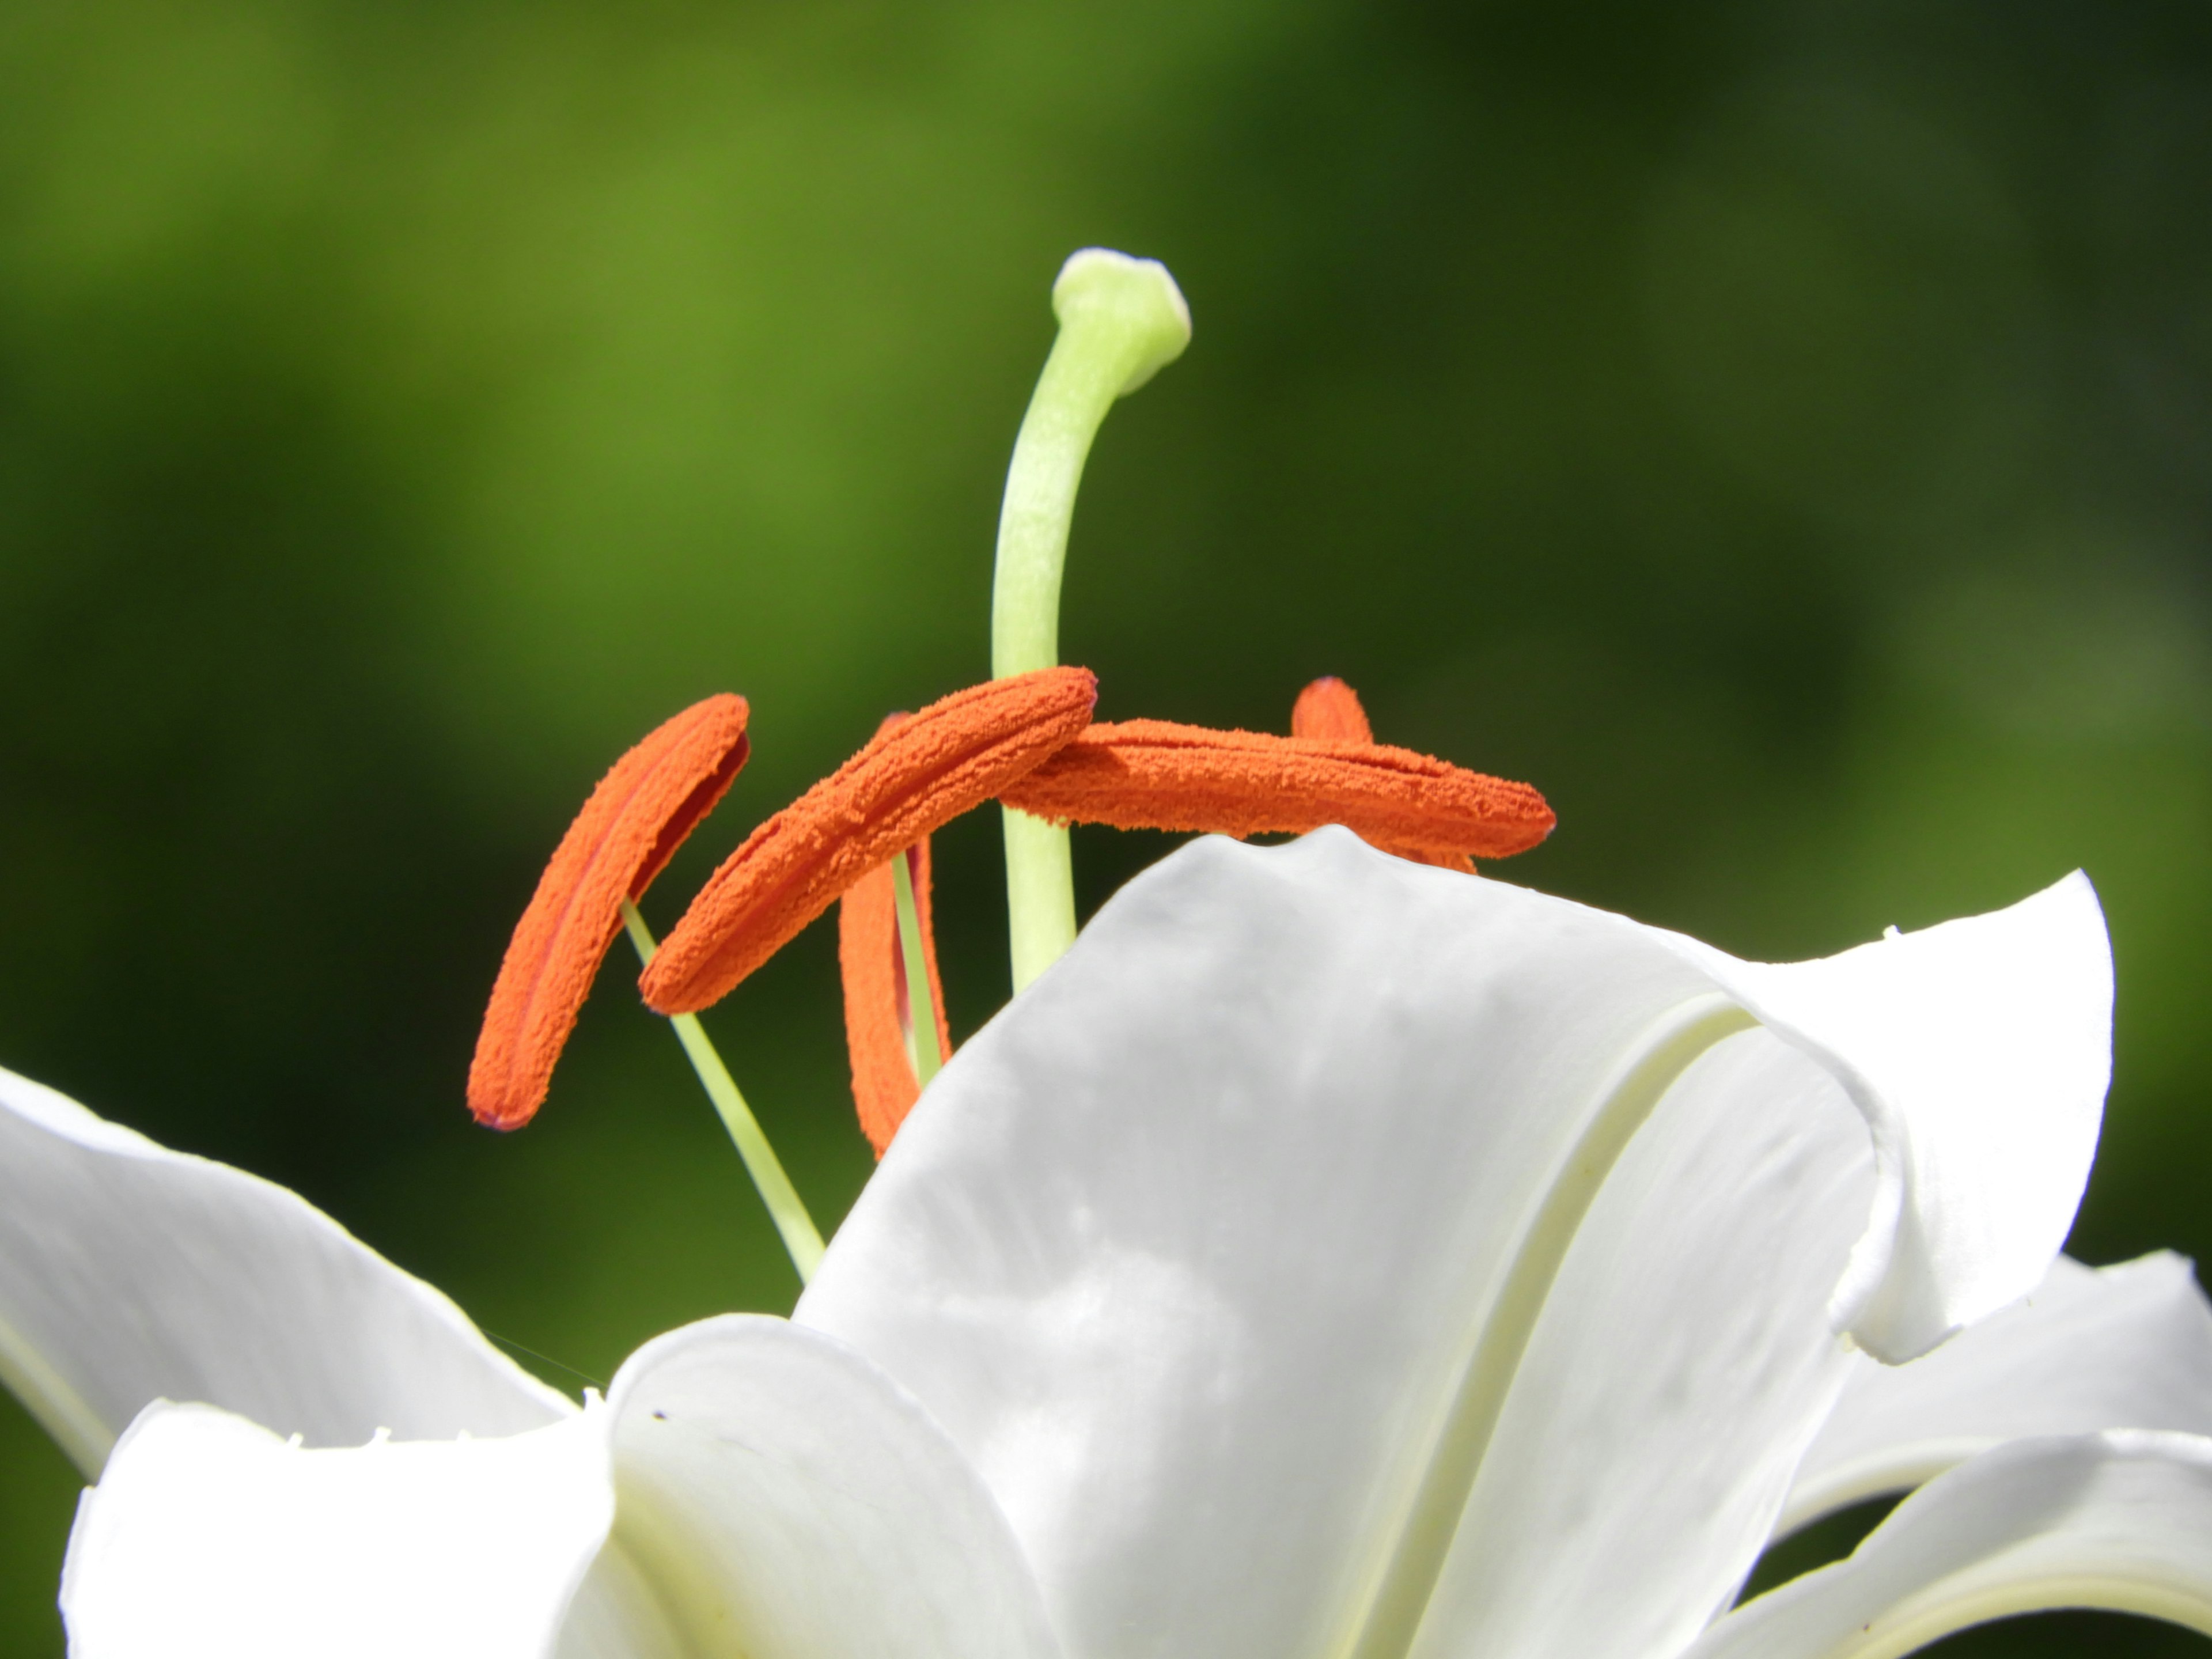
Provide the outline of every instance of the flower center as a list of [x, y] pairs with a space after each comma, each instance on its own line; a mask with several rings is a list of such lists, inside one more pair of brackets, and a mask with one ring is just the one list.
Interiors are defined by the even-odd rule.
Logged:
[[1089, 449], [1109, 408], [1182, 353], [1190, 337], [1189, 314], [1172, 279], [1158, 264], [1092, 248], [1069, 258], [1053, 289], [1060, 330], [1018, 436], [1000, 520], [992, 614], [994, 679], [887, 720], [852, 759], [758, 826], [716, 871], [658, 946], [635, 902], [698, 821], [721, 799], [748, 754], [743, 698], [712, 697], [665, 723], [615, 764], [565, 836], [510, 944], [479, 1041], [468, 1097], [480, 1120], [504, 1128], [526, 1122], [544, 1100], [554, 1066], [615, 931], [627, 926], [644, 964], [639, 984], [647, 1006], [668, 1016], [805, 1279], [823, 1253], [822, 1239], [696, 1014], [732, 990], [832, 903], [840, 903], [840, 959], [854, 1097], [862, 1127], [879, 1156], [952, 1049], [938, 976], [931, 917], [928, 836], [951, 818], [995, 798], [1004, 805], [1012, 977], [1018, 993], [1068, 948], [1075, 927], [1067, 829], [1071, 822], [1247, 836], [1344, 823], [1386, 852], [1460, 870], [1536, 845], [1553, 828], [1553, 813], [1535, 790], [1376, 742], [1356, 692], [1334, 678], [1315, 681], [1298, 696], [1288, 737], [1140, 720], [1092, 726], [1097, 682], [1087, 669], [1058, 665], [1058, 603], [1074, 498]]

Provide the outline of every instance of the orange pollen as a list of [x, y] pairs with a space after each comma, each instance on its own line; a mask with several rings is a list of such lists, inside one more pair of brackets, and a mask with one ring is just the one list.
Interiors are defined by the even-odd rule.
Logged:
[[835, 773], [762, 825], [710, 878], [639, 981], [647, 1004], [665, 1014], [698, 1011], [726, 994], [866, 874], [957, 816], [1003, 793], [1086, 726], [1096, 699], [1096, 679], [1087, 670], [1063, 666], [986, 683], [952, 694], [880, 733]]
[[[1342, 679], [1329, 675], [1311, 682], [1295, 702], [1291, 720], [1291, 733], [1295, 738], [1367, 744], [1374, 743], [1371, 726], [1356, 691]], [[1431, 852], [1401, 845], [1384, 845], [1382, 849], [1414, 861], [1472, 873], [1473, 860], [1463, 853]]]
[[[869, 872], [843, 894], [839, 905], [839, 954], [853, 1090], [860, 1127], [880, 1158], [918, 1097], [921, 1085], [907, 1044], [916, 1013], [908, 1006], [908, 983], [896, 913], [896, 894], [892, 866], [888, 862]], [[941, 1055], [951, 1056], [951, 1046], [933, 939], [929, 844], [926, 839], [901, 855], [908, 860]]]
[[1291, 717], [1291, 732], [1294, 738], [1327, 742], [1370, 744], [1373, 741], [1371, 726], [1356, 691], [1341, 679], [1330, 675], [1313, 680], [1297, 696]]
[[1152, 720], [1095, 725], [1001, 794], [1006, 804], [1051, 820], [1100, 823], [1117, 827], [1219, 832], [1241, 838], [1262, 832], [1304, 833], [1328, 823], [1343, 823], [1384, 850], [1437, 862], [1507, 856], [1540, 844], [1555, 823], [1555, 815], [1534, 787], [1468, 771], [1428, 756], [1387, 745], [1218, 730]]
[[621, 925], [620, 902], [640, 896], [698, 823], [719, 803], [748, 757], [748, 705], [743, 697], [724, 693], [694, 705], [665, 722], [621, 757], [597, 786], [556, 849], [511, 939], [490, 998], [471, 1068], [466, 1097], [477, 1121], [502, 1130], [529, 1121], [546, 1097], [552, 1073], [601, 962]]

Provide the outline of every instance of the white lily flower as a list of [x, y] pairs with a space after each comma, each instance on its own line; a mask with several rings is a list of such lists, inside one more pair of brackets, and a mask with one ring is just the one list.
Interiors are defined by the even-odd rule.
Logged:
[[[1402, 863], [1329, 830], [1281, 849], [1200, 842], [1140, 877], [931, 1085], [789, 1322], [732, 1316], [658, 1339], [580, 1413], [496, 1355], [453, 1307], [279, 1188], [156, 1147], [17, 1079], [0, 1096], [0, 1368], [90, 1474], [62, 1591], [79, 1659], [185, 1654], [918, 1655], [1420, 1659], [1435, 1654], [1896, 1653], [1973, 1620], [2051, 1604], [2118, 1606], [2212, 1628], [2212, 1350], [2202, 1300], [2170, 1260], [2094, 1274], [2053, 1263], [2087, 1176], [2107, 1073], [2111, 965], [2095, 896], [2079, 876], [2006, 911], [1790, 968], [1742, 963], [1680, 937], [1496, 882]], [[1850, 1560], [1727, 1613], [1759, 1551], [1784, 1526], [1946, 1468]]]

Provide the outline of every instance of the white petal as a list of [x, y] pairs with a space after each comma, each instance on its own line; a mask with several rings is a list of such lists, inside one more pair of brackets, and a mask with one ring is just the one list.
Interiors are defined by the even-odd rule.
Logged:
[[1054, 1659], [1057, 1650], [1037, 1591], [1004, 1518], [973, 1471], [919, 1405], [868, 1362], [829, 1339], [769, 1317], [728, 1316], [686, 1328], [648, 1344], [619, 1373], [609, 1404], [512, 1437], [307, 1449], [216, 1407], [157, 1402], [131, 1427], [80, 1510], [62, 1589], [75, 1659], [140, 1659], [140, 1656], [557, 1656], [557, 1659], [695, 1659], [739, 1650], [760, 1659], [817, 1659], [863, 1653], [888, 1659]]
[[611, 1389], [620, 1504], [616, 1540], [659, 1597], [672, 1626], [697, 1654], [743, 1653], [771, 1659], [1051, 1659], [1057, 1650], [1037, 1591], [1005, 1519], [975, 1473], [924, 1409], [869, 1362], [833, 1340], [774, 1318], [731, 1316], [689, 1327], [649, 1343], [626, 1364]]
[[1463, 1654], [1627, 1656], [1676, 1652], [1729, 1603], [1765, 1543], [1800, 1449], [1816, 1431], [1855, 1359], [1829, 1328], [1823, 1305], [1863, 1220], [1874, 1179], [1863, 1124], [1834, 1081], [1803, 1054], [1763, 1030], [1732, 1036], [1688, 1069], [1625, 1153], [1573, 1243], [1528, 1347], [1412, 1651], [1418, 1659], [1453, 1659]]
[[2033, 1296], [1968, 1329], [1929, 1356], [1897, 1368], [1860, 1360], [1834, 1413], [1807, 1454], [1777, 1529], [1784, 1533], [1865, 1498], [1908, 1489], [2007, 1439], [2125, 1427], [2212, 1434], [2212, 1312], [2186, 1259], [2163, 1251], [2120, 1266], [2094, 1271], [2061, 1256]]
[[571, 1602], [561, 1628], [554, 1659], [690, 1659], [691, 1651], [677, 1629], [659, 1593], [619, 1540], [611, 1536], [598, 1555]]
[[[1152, 869], [1104, 908], [1067, 956], [968, 1047], [931, 1088], [834, 1243], [798, 1317], [849, 1340], [916, 1392], [974, 1461], [1013, 1521], [1065, 1640], [1079, 1659], [1188, 1652], [1292, 1659], [1340, 1652], [1368, 1626], [1378, 1592], [1449, 1528], [1461, 1426], [1492, 1349], [1515, 1358], [1584, 1203], [1639, 1115], [1702, 1050], [1747, 1022], [1715, 988], [1741, 966], [1686, 940], [1559, 900], [1386, 858], [1337, 830], [1276, 849], [1200, 842]], [[1913, 1011], [1936, 1075], [1972, 1074], [1988, 1024], [1944, 1019], [1940, 985]], [[1920, 1075], [1833, 1045], [1806, 1051], [1848, 1079], [1865, 1110], [1867, 1075], [1881, 1076], [1881, 1109], [1920, 1099]], [[1915, 1201], [1934, 1206], [1981, 1194], [1959, 1182], [1923, 1186]], [[1878, 975], [1838, 992], [1845, 1011], [1881, 1001]], [[1791, 969], [1744, 969], [1765, 995]]]
[[1348, 835], [1324, 832], [1281, 849], [1195, 842], [1126, 887], [1058, 962], [939, 1075], [842, 1228], [794, 1317], [848, 1340], [915, 1392], [971, 1457], [1012, 1520], [1064, 1641], [1079, 1658], [1177, 1654], [1297, 1659], [1336, 1651], [1355, 1633], [1447, 1410], [1496, 1273], [1627, 1049], [1706, 986], [1671, 950], [1610, 916], [1373, 854]]
[[171, 1152], [40, 1085], [0, 1070], [0, 1376], [89, 1477], [96, 1477], [117, 1434], [155, 1398], [210, 1402], [315, 1445], [360, 1444], [381, 1426], [404, 1439], [507, 1434], [550, 1421], [573, 1407], [495, 1351], [445, 1296], [392, 1266], [289, 1191], [218, 1164]]
[[597, 1409], [514, 1437], [307, 1450], [214, 1407], [161, 1403], [148, 1407], [118, 1444], [100, 1486], [85, 1494], [71, 1537], [60, 1596], [73, 1659], [538, 1659], [550, 1653], [569, 1599], [604, 1540], [615, 1509], [604, 1411]]
[[2094, 890], [2080, 872], [2008, 910], [1886, 939], [1818, 962], [1779, 966], [1740, 963], [1687, 940], [1684, 947], [1765, 1024], [1830, 1064], [1869, 1121], [1881, 1179], [1875, 1217], [1837, 1293], [1833, 1318], [1876, 1358], [1894, 1363], [1914, 1358], [2036, 1286], [2062, 1245], [2087, 1176], [2109, 1079], [2112, 990], [2109, 945]]
[[1973, 1623], [2061, 1607], [2099, 1608], [2166, 1620], [2212, 1635], [2212, 1441], [2191, 1435], [2121, 1431], [2073, 1437], [2016, 1441], [1966, 1462], [1912, 1496], [1846, 1560], [1785, 1585], [1728, 1615], [1685, 1654], [1688, 1659], [1891, 1659]]

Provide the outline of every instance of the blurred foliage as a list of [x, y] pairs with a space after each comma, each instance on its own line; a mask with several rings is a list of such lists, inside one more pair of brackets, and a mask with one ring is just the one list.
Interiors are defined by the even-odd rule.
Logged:
[[[2090, 1261], [2212, 1245], [2212, 1024], [2203, 1013], [2212, 943], [2212, 15], [2182, 3], [1588, 6], [1345, 0], [581, 4], [339, 0], [14, 0], [0, 28], [0, 1057], [162, 1139], [291, 1183], [574, 1385], [666, 1324], [728, 1307], [786, 1308], [796, 1286], [674, 1048], [610, 973], [538, 1126], [501, 1139], [467, 1124], [459, 1089], [483, 992], [539, 862], [593, 778], [629, 740], [689, 699], [727, 687], [754, 699], [756, 762], [647, 906], [659, 926], [740, 834], [902, 708], [981, 676], [997, 487], [1051, 325], [1045, 290], [1068, 250], [1100, 242], [1167, 258], [1197, 314], [1194, 349], [1109, 422], [1078, 515], [1063, 638], [1103, 679], [1103, 711], [1280, 729], [1300, 684], [1334, 671], [1361, 688], [1382, 736], [1541, 785], [1563, 829], [1506, 874], [1768, 957], [1799, 957], [2008, 900], [2084, 865], [2107, 899], [2120, 963], [2119, 1051], [2105, 1151], [2074, 1244]], [[709, 1018], [805, 1194], [834, 1218], [870, 1167], [847, 1107], [832, 948], [818, 927]], [[0, 1625], [9, 1652], [59, 1652], [52, 1595], [76, 1480], [11, 1406], [0, 1419]], [[956, 1031], [985, 1020], [1006, 991], [994, 827], [979, 815], [941, 838], [939, 903]], [[1166, 842], [1084, 834], [1077, 854], [1093, 903]], [[2032, 1622], [1960, 1639], [2006, 1650]]]

